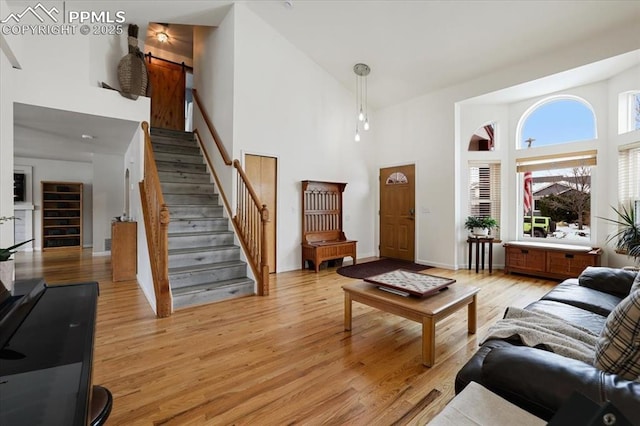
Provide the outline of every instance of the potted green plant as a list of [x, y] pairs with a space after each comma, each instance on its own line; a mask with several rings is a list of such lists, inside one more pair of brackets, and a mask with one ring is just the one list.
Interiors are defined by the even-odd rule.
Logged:
[[620, 209], [612, 208], [617, 215], [619, 219], [614, 219], [599, 217], [606, 221], [617, 225], [618, 229], [607, 238], [607, 243], [615, 242], [616, 251], [620, 253], [624, 253], [633, 258], [636, 265], [640, 265], [640, 224], [636, 218], [634, 206], [630, 203], [628, 208], [623, 205]]
[[488, 217], [468, 216], [465, 222], [465, 228], [470, 231], [473, 235], [478, 236], [487, 236], [490, 229], [496, 228], [498, 225], [496, 220], [492, 217]]
[[[32, 238], [31, 240], [24, 241], [7, 248], [0, 248], [0, 284], [4, 285], [5, 288], [10, 291], [13, 289], [14, 274], [15, 268], [13, 263], [11, 257], [16, 251], [17, 248], [33, 240]], [[11, 220], [15, 220], [19, 218], [2, 216], [0, 219], [0, 224]]]

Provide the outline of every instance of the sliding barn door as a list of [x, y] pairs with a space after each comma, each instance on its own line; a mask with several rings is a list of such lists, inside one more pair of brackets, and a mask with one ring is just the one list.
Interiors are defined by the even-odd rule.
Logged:
[[146, 57], [149, 74], [149, 80], [151, 84], [151, 126], [154, 127], [185, 131], [185, 89], [186, 81], [185, 77], [186, 73], [185, 67], [173, 63], [152, 58]]

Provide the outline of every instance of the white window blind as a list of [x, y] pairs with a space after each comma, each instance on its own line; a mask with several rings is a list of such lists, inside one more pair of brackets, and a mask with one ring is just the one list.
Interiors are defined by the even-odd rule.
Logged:
[[[619, 151], [618, 164], [619, 175], [618, 186], [618, 198], [620, 203], [626, 207], [631, 203], [634, 203], [637, 209], [640, 202], [640, 142], [621, 147]], [[636, 209], [636, 213], [639, 213]]]
[[[469, 162], [469, 198], [470, 202], [469, 215], [481, 217], [491, 217], [500, 223], [500, 209], [501, 198], [500, 194], [501, 178], [501, 168], [499, 163], [489, 163]], [[491, 235], [498, 239], [500, 238], [500, 228], [495, 228], [491, 230]]]
[[555, 155], [540, 156], [521, 158], [516, 158], [516, 171], [520, 173], [525, 172], [530, 172], [546, 170], [593, 166], [597, 164], [597, 150], [589, 150], [580, 152], [566, 153]]

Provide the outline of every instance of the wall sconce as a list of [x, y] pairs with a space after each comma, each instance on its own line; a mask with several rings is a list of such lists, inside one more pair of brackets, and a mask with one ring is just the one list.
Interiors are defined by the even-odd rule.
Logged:
[[156, 37], [159, 42], [162, 43], [168, 42], [169, 38], [168, 34], [165, 32], [158, 32], [157, 34], [156, 32]]
[[370, 126], [368, 118], [367, 95], [367, 77], [371, 70], [369, 66], [363, 63], [359, 63], [354, 66], [353, 70], [356, 75], [356, 95], [357, 117], [356, 124], [355, 141], [360, 141], [359, 123], [363, 121], [363, 130], [369, 130]]

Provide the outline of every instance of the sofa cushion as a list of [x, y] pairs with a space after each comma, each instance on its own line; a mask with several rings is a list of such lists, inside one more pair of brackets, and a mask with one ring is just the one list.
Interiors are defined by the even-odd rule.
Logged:
[[632, 284], [638, 273], [634, 271], [605, 267], [595, 267], [589, 266], [582, 272], [578, 278], [580, 285], [586, 287], [604, 292], [618, 295], [624, 297], [628, 295]]
[[554, 288], [541, 298], [543, 300], [548, 300], [560, 302], [593, 312], [606, 317], [620, 302], [623, 298], [616, 295], [578, 285], [578, 280], [574, 279], [568, 279]]
[[560, 302], [548, 300], [541, 300], [532, 303], [525, 308], [537, 310], [551, 314], [563, 318], [564, 320], [593, 332], [594, 334], [599, 335], [603, 327], [607, 317], [596, 313]]
[[486, 355], [492, 350], [498, 347], [508, 347], [513, 345], [505, 340], [489, 340], [484, 343], [465, 365], [457, 374], [455, 380], [455, 390], [456, 394], [461, 392], [469, 383], [473, 381], [482, 384], [481, 368]]
[[634, 291], [615, 308], [608, 317], [596, 344], [596, 351], [594, 363], [596, 367], [608, 372], [617, 374], [628, 380], [637, 380], [640, 375], [640, 291]]

